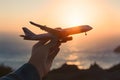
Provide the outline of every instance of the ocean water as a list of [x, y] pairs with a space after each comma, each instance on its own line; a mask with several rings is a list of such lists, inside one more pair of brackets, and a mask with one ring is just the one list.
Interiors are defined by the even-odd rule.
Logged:
[[[57, 68], [59, 67], [63, 64], [66, 63], [70, 64], [74, 64], [78, 66], [80, 68], [89, 68], [90, 65], [96, 62], [98, 64], [103, 68], [108, 68], [116, 64], [120, 63], [120, 55], [116, 54], [112, 52], [106, 52], [102, 53], [104, 52], [94, 53], [93, 52], [91, 53], [83, 52], [79, 53], [75, 52], [77, 53], [73, 52], [75, 53], [69, 53], [65, 52], [63, 54], [61, 50], [55, 59], [53, 63], [52, 70], [53, 68]], [[0, 53], [0, 63], [2, 63], [11, 67], [14, 69], [17, 69], [18, 68], [28, 61], [30, 57], [30, 53], [28, 51], [26, 54], [22, 54], [24, 53], [18, 55], [18, 54], [15, 55], [14, 53], [13, 55], [11, 54], [9, 55], [8, 53], [7, 55], [5, 54]]]
[[78, 66], [79, 68], [83, 68], [84, 69], [89, 68], [90, 65], [96, 63], [101, 67], [105, 69], [108, 68], [112, 67], [112, 66], [120, 63], [120, 55], [116, 54], [113, 52], [101, 52], [95, 53], [91, 52], [93, 53], [89, 53], [85, 52], [87, 53], [83, 52], [85, 53], [73, 53], [63, 56], [59, 56], [55, 59], [54, 63], [54, 67], [58, 67], [65, 62], [67, 62], [69, 64], [74, 64]]
[[[112, 42], [107, 43], [108, 41], [103, 43], [97, 42], [98, 43], [94, 42], [93, 43], [89, 41], [87, 43], [88, 38], [87, 40], [86, 37], [85, 38], [75, 39], [79, 41], [76, 41], [74, 40], [70, 42], [68, 42], [64, 44], [60, 47], [61, 49], [59, 53], [56, 57], [53, 63], [52, 69], [60, 67], [62, 64], [66, 63], [70, 64], [74, 64], [78, 66], [80, 68], [89, 68], [90, 65], [96, 62], [98, 64], [103, 68], [107, 68], [111, 67], [116, 64], [120, 63], [120, 54], [117, 54], [113, 52], [113, 51], [117, 44], [118, 45], [119, 39], [117, 39], [118, 41], [112, 40], [113, 38], [111, 39]], [[31, 54], [31, 50], [34, 43], [37, 43], [35, 42], [25, 41], [18, 37], [18, 35], [14, 37], [3, 35], [2, 35], [0, 39], [0, 63], [3, 64], [7, 65], [15, 69], [19, 68], [21, 66], [29, 60]], [[84, 40], [86, 39], [86, 41]], [[85, 42], [82, 42], [83, 41]], [[101, 44], [98, 44], [99, 43]], [[102, 44], [104, 45], [101, 45]]]

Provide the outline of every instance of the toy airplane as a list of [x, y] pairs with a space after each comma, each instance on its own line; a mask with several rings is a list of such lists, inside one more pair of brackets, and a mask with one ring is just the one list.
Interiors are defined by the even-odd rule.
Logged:
[[92, 29], [93, 28], [88, 25], [83, 25], [70, 28], [64, 28], [66, 29], [59, 28], [55, 28], [55, 29], [47, 27], [48, 26], [45, 26], [38, 24], [35, 23], [30, 21], [31, 24], [37, 27], [38, 27], [43, 30], [49, 33], [39, 34], [37, 35], [35, 34], [25, 27], [23, 27], [23, 32], [24, 30], [25, 35], [21, 35], [19, 36], [24, 37], [24, 40], [49, 40], [54, 37], [57, 37], [61, 42], [65, 42], [73, 39], [72, 38], [72, 37], [68, 35], [71, 35], [85, 32], [85, 36], [86, 34], [87, 36], [86, 32]]

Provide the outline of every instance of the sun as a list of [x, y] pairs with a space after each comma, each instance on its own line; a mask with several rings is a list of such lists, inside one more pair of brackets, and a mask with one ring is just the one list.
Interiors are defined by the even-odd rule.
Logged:
[[84, 24], [83, 19], [79, 17], [81, 16], [75, 14], [71, 14], [67, 16], [69, 17], [66, 19], [66, 23], [67, 23], [71, 26], [76, 26]]
[[65, 21], [62, 23], [64, 23], [70, 27], [74, 26], [83, 25], [86, 23], [86, 17], [84, 13], [80, 12], [81, 11], [74, 8], [70, 8], [73, 10], [69, 11], [70, 10], [64, 11], [64, 14], [60, 16], [64, 16], [61, 18], [60, 17], [61, 21]]
[[50, 24], [50, 26], [59, 26], [63, 28], [74, 27], [74, 26], [83, 25], [89, 24], [91, 22], [91, 18], [93, 14], [89, 13], [91, 12], [91, 9], [88, 10], [89, 5], [88, 7], [86, 4], [86, 6], [82, 4], [80, 5], [76, 3], [74, 3], [74, 0], [70, 0], [68, 5], [68, 1], [64, 0], [65, 1], [59, 0], [60, 2], [57, 1], [56, 4], [51, 4], [51, 5], [48, 10], [48, 6], [43, 12], [44, 12], [41, 16], [42, 21], [45, 23]]

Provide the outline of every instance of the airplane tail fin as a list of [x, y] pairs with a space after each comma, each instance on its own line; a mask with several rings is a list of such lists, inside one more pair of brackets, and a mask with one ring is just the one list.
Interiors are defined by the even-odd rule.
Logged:
[[21, 37], [25, 37], [34, 36], [35, 34], [27, 28], [25, 27], [22, 28], [25, 34], [26, 35], [20, 35]]

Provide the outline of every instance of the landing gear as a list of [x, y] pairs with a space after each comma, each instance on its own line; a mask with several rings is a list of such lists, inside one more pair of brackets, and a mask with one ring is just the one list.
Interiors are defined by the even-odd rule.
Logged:
[[86, 35], [87, 35], [86, 31], [85, 34]]

